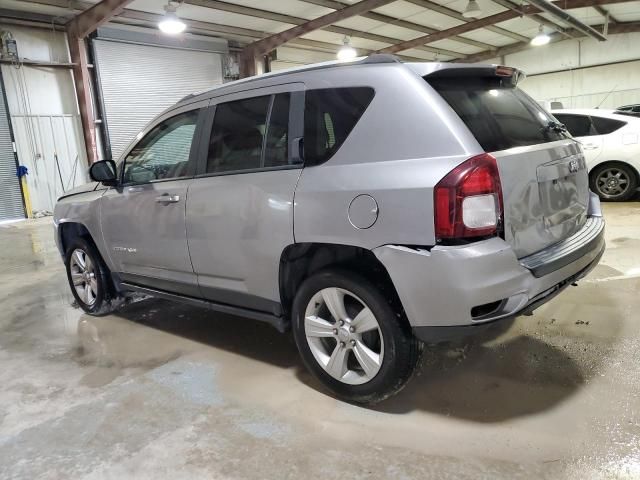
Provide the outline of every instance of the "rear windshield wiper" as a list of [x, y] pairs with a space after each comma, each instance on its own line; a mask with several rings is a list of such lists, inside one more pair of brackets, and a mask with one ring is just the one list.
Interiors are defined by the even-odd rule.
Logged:
[[556, 132], [561, 133], [567, 132], [567, 129], [565, 125], [559, 122], [553, 121], [549, 121], [545, 127], [544, 126], [544, 131], [548, 131], [552, 130]]
[[571, 138], [570, 132], [567, 129], [565, 125], [559, 122], [555, 121], [549, 121], [545, 127], [543, 127], [543, 132], [553, 131], [557, 133], [562, 134], [568, 138]]

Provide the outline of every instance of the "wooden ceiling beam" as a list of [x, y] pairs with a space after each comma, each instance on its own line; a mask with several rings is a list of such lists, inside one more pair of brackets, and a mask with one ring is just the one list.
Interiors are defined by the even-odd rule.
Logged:
[[[464, 17], [461, 12], [433, 2], [429, 0], [406, 0], [409, 2], [424, 8], [461, 21], [466, 23], [470, 21], [469, 18]], [[518, 41], [526, 41], [527, 37], [503, 28], [495, 26], [486, 26], [485, 29], [494, 33], [511, 38]]]
[[[361, 17], [410, 30], [429, 34], [437, 31], [436, 29], [420, 24], [393, 17], [375, 12], [371, 11], [360, 15]], [[301, 0], [307, 3], [327, 8], [338, 9], [343, 8], [349, 4], [334, 0]], [[453, 36], [450, 40], [472, 46], [485, 49], [497, 48], [497, 46], [463, 37]]]
[[[452, 36], [482, 28], [525, 15], [540, 13], [541, 10], [531, 5], [523, 6], [521, 13], [513, 10], [507, 10], [503, 12], [485, 17], [432, 34], [423, 36], [387, 47], [379, 50], [378, 53], [394, 53], [448, 38]], [[624, 3], [638, 0], [562, 0], [554, 2], [554, 4], [568, 10], [570, 9], [617, 3]]]
[[[476, 54], [453, 60], [453, 62], [466, 63], [476, 63], [488, 60], [493, 58], [512, 54], [539, 47], [532, 46], [529, 42], [520, 42], [502, 47], [496, 50], [490, 50]], [[609, 26], [609, 34], [618, 34], [636, 32], [640, 32], [640, 22], [624, 22], [614, 24]], [[557, 33], [550, 34], [551, 39], [550, 43], [554, 43], [566, 40], [563, 36]], [[577, 30], [572, 30], [572, 34], [579, 38], [587, 35]], [[600, 24], [594, 28], [603, 27]]]

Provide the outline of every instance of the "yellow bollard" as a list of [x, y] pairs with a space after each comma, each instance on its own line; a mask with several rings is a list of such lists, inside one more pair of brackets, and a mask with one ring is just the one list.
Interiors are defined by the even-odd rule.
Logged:
[[30, 196], [26, 178], [26, 174], [21, 177], [21, 182], [26, 211], [28, 218], [33, 218], [33, 214], [32, 209]]

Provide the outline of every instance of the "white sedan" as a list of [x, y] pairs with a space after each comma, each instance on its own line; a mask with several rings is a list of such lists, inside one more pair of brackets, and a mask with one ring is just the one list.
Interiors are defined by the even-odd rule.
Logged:
[[591, 109], [563, 109], [550, 112], [560, 123], [564, 124], [573, 137], [582, 142], [585, 155], [590, 174], [590, 187], [602, 200], [617, 201], [626, 201], [632, 198], [640, 185], [640, 119], [632, 116], [616, 114], [611, 110]]

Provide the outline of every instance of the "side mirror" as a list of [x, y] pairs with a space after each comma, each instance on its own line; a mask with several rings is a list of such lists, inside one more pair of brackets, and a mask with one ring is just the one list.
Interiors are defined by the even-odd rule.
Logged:
[[93, 181], [100, 182], [106, 186], [115, 186], [117, 183], [117, 170], [115, 162], [112, 160], [102, 160], [92, 164], [89, 170], [89, 176]]

